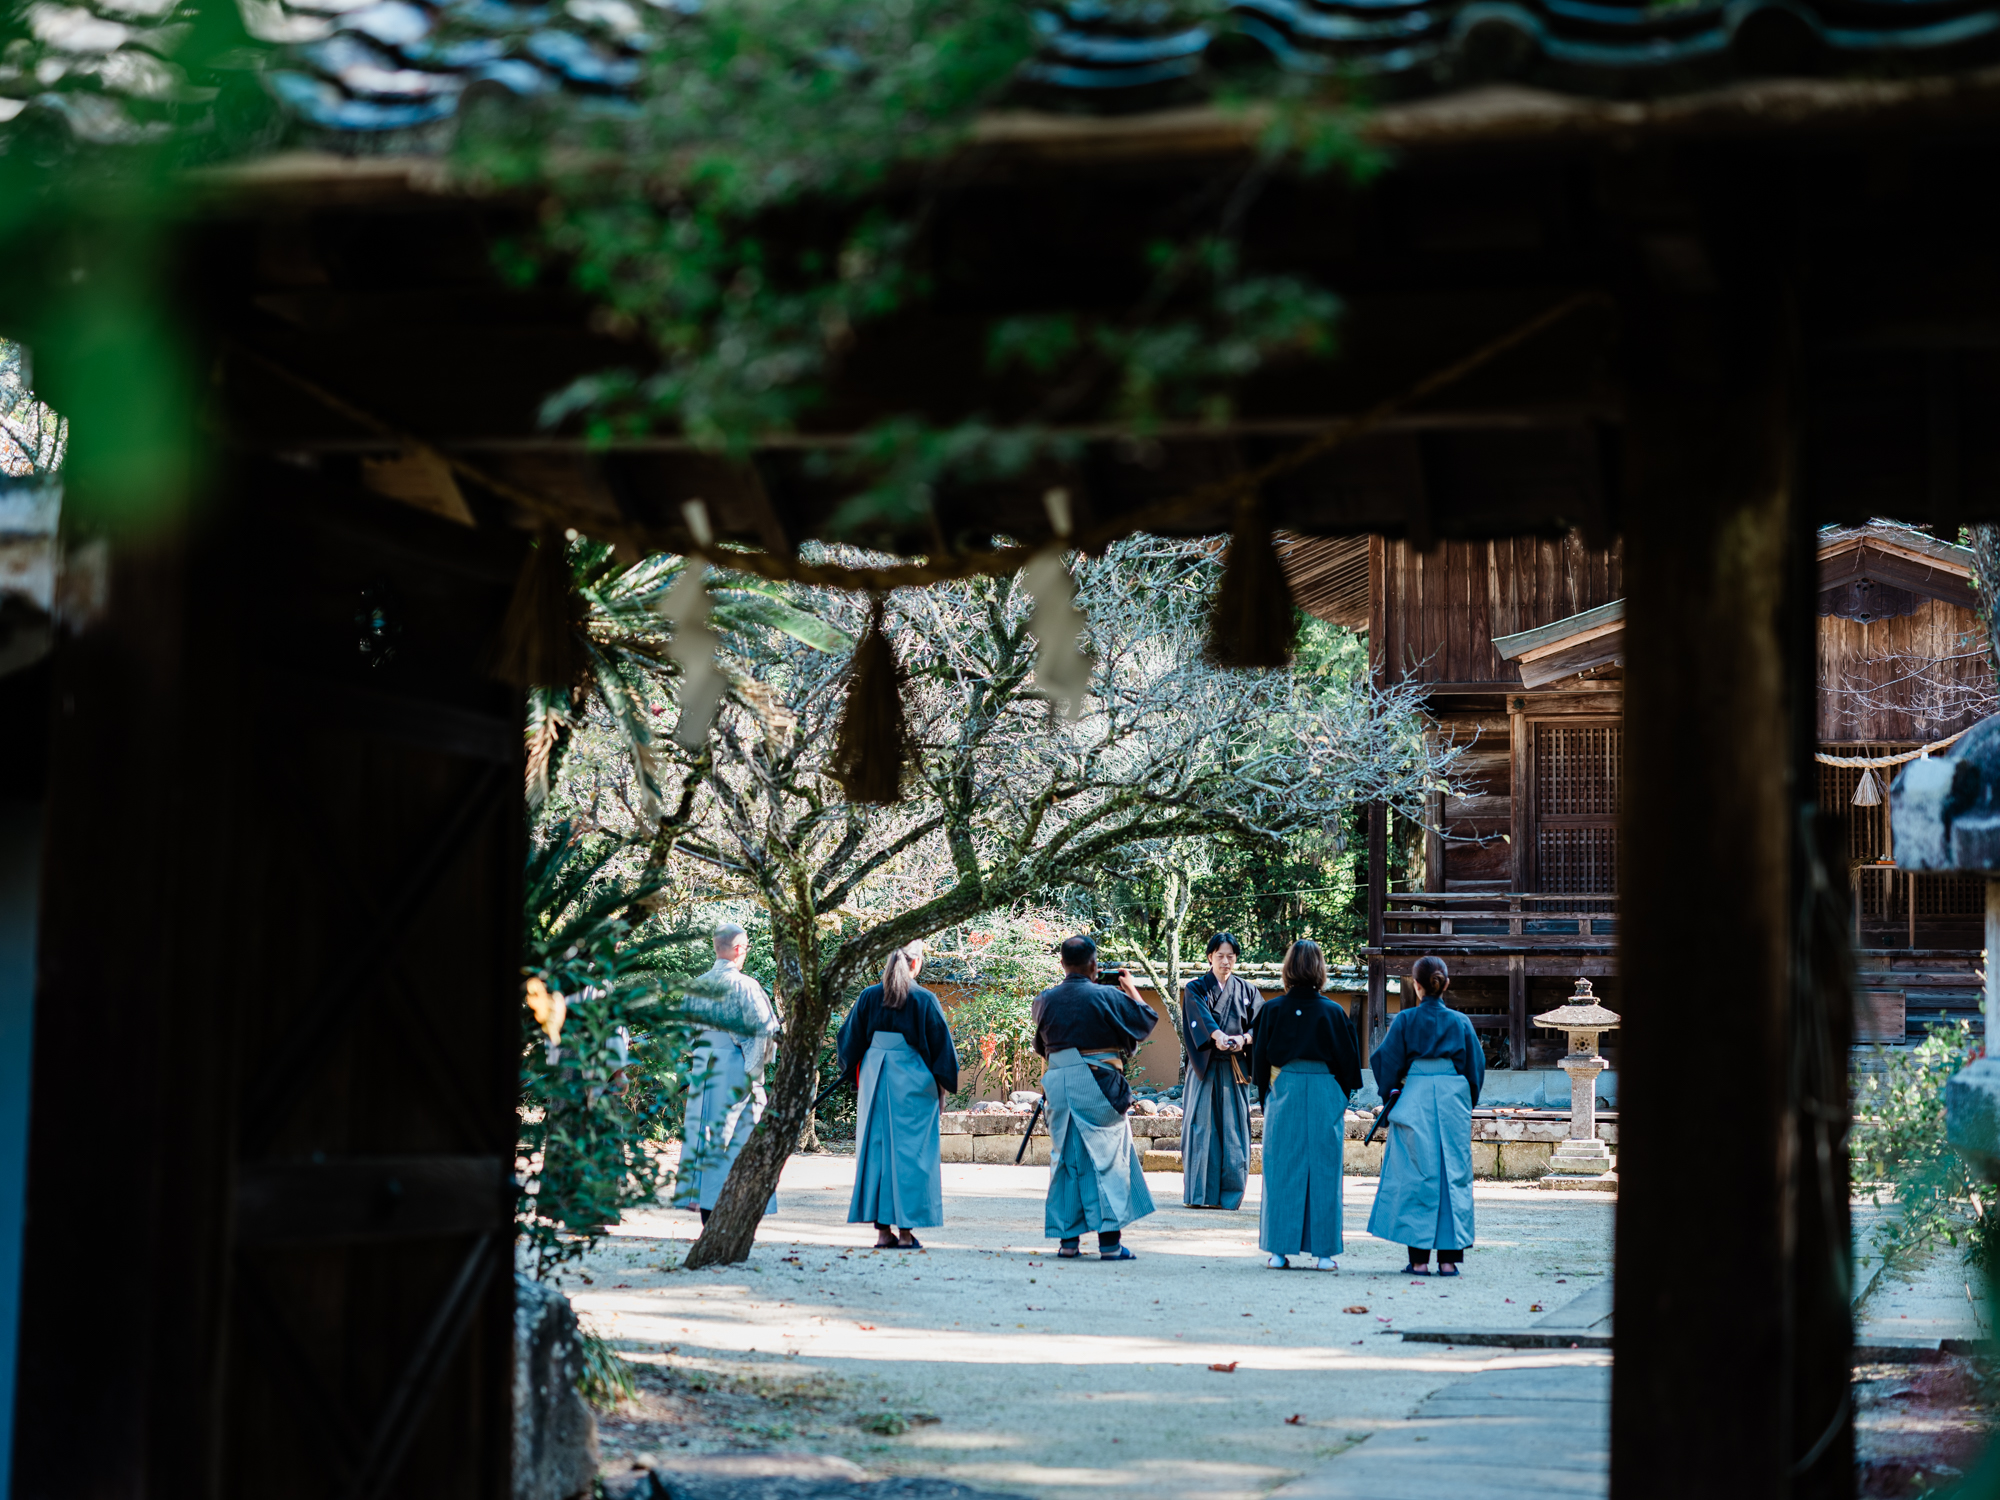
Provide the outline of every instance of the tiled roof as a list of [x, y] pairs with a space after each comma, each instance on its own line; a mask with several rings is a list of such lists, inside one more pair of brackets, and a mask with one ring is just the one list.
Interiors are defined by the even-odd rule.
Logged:
[[[1272, 72], [1353, 79], [1378, 99], [1405, 99], [1498, 79], [1594, 97], [1653, 98], [1761, 76], [1945, 73], [2000, 58], [2000, 0], [1667, 0], [1232, 0], [1200, 20], [1165, 0], [1060, 0], [1035, 11], [1041, 46], [1020, 77], [1021, 102], [1100, 113], [1199, 100], [1233, 79], [1240, 87]], [[311, 129], [348, 137], [418, 131], [447, 122], [474, 88], [527, 97], [561, 90], [611, 112], [625, 108], [654, 37], [704, 0], [238, 0], [252, 35], [275, 46], [263, 82], [288, 113]], [[33, 40], [0, 63], [0, 122], [36, 106], [54, 112], [86, 139], [129, 138], [202, 101], [172, 64], [174, 0], [32, 0], [26, 10]]]

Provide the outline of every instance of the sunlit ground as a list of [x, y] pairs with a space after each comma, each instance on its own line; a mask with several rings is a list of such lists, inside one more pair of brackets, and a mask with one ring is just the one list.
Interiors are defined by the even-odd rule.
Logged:
[[[1404, 1253], [1364, 1232], [1374, 1181], [1348, 1178], [1348, 1245], [1338, 1274], [1267, 1270], [1255, 1245], [1258, 1178], [1239, 1213], [1183, 1209], [1178, 1175], [1148, 1178], [1161, 1210], [1126, 1232], [1136, 1263], [1058, 1262], [1041, 1232], [1046, 1168], [946, 1165], [946, 1226], [921, 1233], [928, 1253], [872, 1252], [873, 1229], [846, 1224], [852, 1158], [794, 1157], [748, 1265], [689, 1274], [677, 1267], [698, 1226], [693, 1214], [663, 1209], [634, 1215], [566, 1287], [586, 1321], [632, 1359], [721, 1374], [764, 1374], [840, 1392], [835, 1429], [776, 1445], [844, 1452], [879, 1471], [935, 1474], [1036, 1495], [1222, 1500], [1260, 1495], [1407, 1414], [1427, 1393], [1481, 1368], [1605, 1360], [1601, 1352], [1479, 1350], [1403, 1342], [1398, 1329], [1522, 1327], [1594, 1286], [1609, 1266], [1614, 1203], [1608, 1196], [1552, 1193], [1499, 1183], [1477, 1187], [1478, 1242], [1455, 1283], [1403, 1276]], [[892, 1438], [863, 1436], [851, 1416], [882, 1409], [938, 1418]]]

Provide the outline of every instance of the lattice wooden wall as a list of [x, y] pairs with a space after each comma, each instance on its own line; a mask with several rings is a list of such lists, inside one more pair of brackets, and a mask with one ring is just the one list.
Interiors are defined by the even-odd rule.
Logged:
[[1537, 890], [1553, 893], [1610, 893], [1616, 890], [1617, 822], [1622, 774], [1623, 728], [1615, 722], [1543, 723], [1535, 724], [1534, 769]]

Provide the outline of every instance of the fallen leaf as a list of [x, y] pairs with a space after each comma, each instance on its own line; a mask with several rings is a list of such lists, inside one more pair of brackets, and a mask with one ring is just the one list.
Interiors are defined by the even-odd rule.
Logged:
[[1232, 1361], [1226, 1364], [1213, 1363], [1208, 1366], [1210, 1371], [1222, 1373], [1234, 1373], [1240, 1361]]
[[1046, 1310], [1046, 1306], [1034, 1305], [1027, 1305], [1025, 1310], [1030, 1311], [1042, 1311]]
[[1528, 1311], [1533, 1312], [1540, 1312], [1544, 1310], [1542, 1304], [1534, 1303], [1529, 1306]]
[[1287, 1425], [1300, 1425], [1302, 1422], [1302, 1414], [1295, 1414], [1284, 1419]]
[[1348, 1314], [1366, 1314], [1369, 1310], [1366, 1306], [1360, 1305], [1351, 1305], [1342, 1310]]
[[862, 1331], [875, 1331], [875, 1325], [856, 1325]]

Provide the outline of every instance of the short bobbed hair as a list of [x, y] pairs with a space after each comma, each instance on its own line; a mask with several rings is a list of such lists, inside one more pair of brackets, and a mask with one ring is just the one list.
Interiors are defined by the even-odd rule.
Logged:
[[1089, 936], [1077, 935], [1066, 939], [1060, 946], [1060, 959], [1066, 969], [1081, 971], [1089, 967], [1096, 957], [1097, 947]]
[[1218, 931], [1212, 935], [1207, 944], [1206, 953], [1212, 956], [1220, 947], [1229, 946], [1237, 961], [1241, 961], [1241, 948], [1236, 938], [1230, 933]]
[[1324, 992], [1328, 979], [1328, 967], [1322, 950], [1318, 944], [1310, 940], [1300, 939], [1292, 943], [1283, 962], [1281, 974], [1286, 990], [1307, 989], [1315, 993]]

